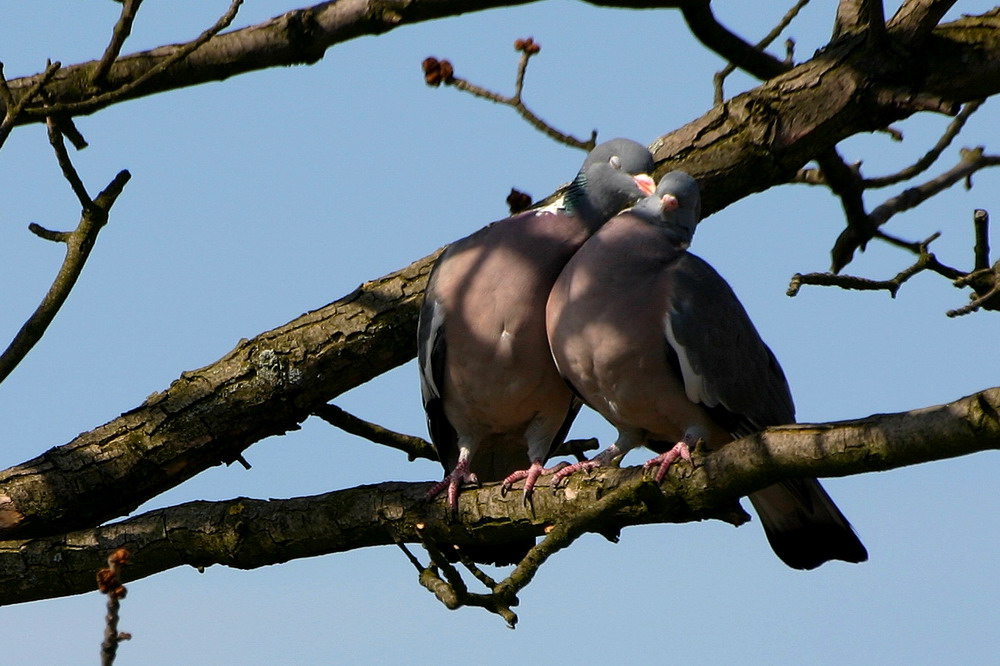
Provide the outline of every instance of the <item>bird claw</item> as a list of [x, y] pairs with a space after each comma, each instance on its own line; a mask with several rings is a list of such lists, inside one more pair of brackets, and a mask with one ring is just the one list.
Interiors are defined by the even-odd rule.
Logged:
[[501, 486], [501, 495], [505, 497], [511, 489], [513, 484], [518, 481], [524, 480], [523, 501], [525, 506], [530, 506], [534, 488], [538, 480], [542, 475], [559, 472], [567, 466], [567, 463], [562, 462], [550, 468], [543, 467], [541, 461], [535, 460], [528, 469], [515, 471], [504, 479]]
[[596, 458], [590, 460], [582, 461], [572, 464], [568, 464], [556, 472], [553, 478], [552, 487], [554, 491], [558, 489], [562, 481], [568, 477], [580, 471], [584, 471], [588, 472], [599, 467], [603, 466], [603, 462]]
[[658, 465], [659, 467], [656, 473], [655, 479], [657, 483], [661, 483], [665, 476], [670, 466], [680, 458], [688, 462], [692, 461], [689, 445], [685, 440], [677, 443], [669, 450], [649, 460], [643, 465], [644, 471]]
[[424, 497], [428, 500], [432, 500], [447, 487], [448, 504], [454, 514], [458, 508], [458, 495], [462, 485], [470, 484], [479, 487], [481, 485], [476, 474], [469, 471], [467, 464], [460, 462], [451, 473], [447, 474], [444, 479], [433, 486]]

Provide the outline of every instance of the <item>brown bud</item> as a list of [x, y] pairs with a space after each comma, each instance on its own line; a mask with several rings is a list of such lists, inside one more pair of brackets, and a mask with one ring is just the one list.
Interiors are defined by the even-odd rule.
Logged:
[[438, 87], [443, 83], [449, 86], [454, 80], [454, 71], [450, 62], [446, 60], [439, 60], [433, 57], [428, 57], [422, 63], [422, 67], [424, 74], [426, 84], [433, 87]]
[[422, 69], [424, 73], [425, 81], [427, 85], [435, 87], [439, 86], [441, 82], [440, 67], [440, 63], [435, 57], [428, 57], [422, 61]]
[[446, 85], [450, 85], [454, 83], [454, 70], [452, 64], [447, 60], [442, 60], [440, 63], [440, 69], [442, 80]]
[[512, 188], [506, 199], [510, 212], [513, 215], [525, 210], [531, 205], [532, 201], [530, 195]]
[[515, 42], [515, 50], [524, 52], [529, 55], [537, 54], [540, 50], [540, 45], [535, 42], [531, 36], [525, 39], [517, 39]]

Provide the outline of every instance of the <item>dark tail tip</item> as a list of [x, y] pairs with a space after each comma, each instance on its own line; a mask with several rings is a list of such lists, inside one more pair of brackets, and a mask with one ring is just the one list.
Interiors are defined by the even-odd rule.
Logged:
[[802, 570], [811, 570], [830, 560], [840, 560], [852, 563], [860, 563], [869, 559], [867, 550], [850, 527], [827, 523], [806, 524], [795, 530], [778, 532], [765, 528], [765, 533], [772, 548], [779, 558], [790, 567]]

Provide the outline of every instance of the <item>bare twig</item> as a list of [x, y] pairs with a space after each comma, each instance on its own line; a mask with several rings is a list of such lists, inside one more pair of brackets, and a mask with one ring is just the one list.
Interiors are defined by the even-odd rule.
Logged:
[[432, 444], [421, 438], [392, 431], [381, 426], [361, 419], [332, 404], [326, 404], [315, 410], [314, 414], [328, 423], [349, 433], [402, 451], [406, 453], [410, 461], [420, 458], [432, 460], [438, 460], [436, 449]]
[[923, 156], [911, 165], [894, 174], [873, 178], [864, 178], [863, 183], [866, 188], [879, 188], [893, 185], [912, 178], [920, 174], [932, 165], [952, 142], [964, 126], [971, 115], [980, 108], [984, 100], [976, 100], [965, 104], [960, 112], [952, 121], [934, 146]]
[[[397, 542], [420, 573], [420, 583], [433, 593], [448, 608], [453, 610], [463, 606], [481, 607], [504, 618], [511, 629], [516, 625], [517, 616], [510, 608], [518, 604], [517, 594], [529, 584], [539, 569], [553, 554], [569, 546], [584, 533], [599, 530], [605, 518], [629, 506], [643, 504], [655, 506], [664, 504], [662, 492], [656, 483], [641, 475], [637, 475], [567, 520], [550, 527], [544, 539], [534, 546], [508, 577], [498, 583], [458, 550], [461, 561], [474, 577], [490, 591], [485, 594], [471, 593], [458, 572], [442, 553], [432, 539], [421, 533], [421, 540], [431, 559], [433, 565], [425, 568], [401, 543]], [[741, 518], [733, 518], [736, 524], [747, 520], [745, 514]], [[447, 580], [442, 580], [439, 570]]]
[[826, 273], [794, 274], [787, 291], [787, 296], [795, 296], [802, 285], [836, 286], [844, 289], [855, 290], [887, 290], [894, 299], [902, 284], [920, 272], [928, 270], [953, 278], [956, 274], [961, 275], [960, 271], [941, 264], [933, 253], [929, 252], [929, 245], [941, 235], [936, 233], [920, 243], [912, 245], [879, 232], [875, 232], [877, 236], [884, 239], [890, 239], [894, 243], [911, 249], [919, 255], [915, 263], [888, 280], [873, 280], [856, 276], [842, 275], [832, 272]]
[[741, 69], [762, 80], [766, 80], [790, 70], [789, 65], [749, 43], [718, 22], [711, 10], [710, 0], [691, 0], [681, 5], [682, 14], [693, 35], [707, 47]]
[[30, 108], [25, 110], [26, 114], [34, 116], [47, 116], [55, 114], [76, 115], [89, 112], [127, 96], [141, 86], [147, 83], [187, 57], [219, 32], [229, 26], [236, 16], [244, 0], [232, 0], [230, 7], [224, 15], [211, 27], [194, 40], [186, 44], [170, 56], [137, 78], [104, 94], [97, 95], [78, 102], [53, 105], [43, 109]]
[[429, 57], [422, 62], [422, 66], [427, 84], [436, 87], [442, 84], [449, 85], [484, 99], [514, 108], [524, 119], [537, 129], [560, 143], [587, 151], [592, 150], [596, 144], [597, 130], [592, 131], [590, 138], [585, 141], [555, 129], [527, 108], [522, 99], [525, 73], [530, 58], [540, 52], [540, 45], [530, 38], [515, 40], [515, 50], [521, 52], [515, 83], [515, 93], [508, 97], [473, 84], [466, 80], [454, 76], [454, 70], [450, 61]]
[[[767, 35], [753, 46], [761, 52], [770, 45], [788, 26], [795, 18], [804, 6], [808, 4], [809, 0], [798, 0], [794, 6], [785, 14], [779, 22]], [[713, 103], [720, 104], [724, 101], [724, 81], [735, 70], [736, 66], [733, 62], [729, 62], [725, 67], [714, 75], [715, 98]], [[794, 41], [789, 38], [786, 42], [786, 56], [783, 62], [790, 69], [794, 64]]]
[[49, 290], [39, 305], [15, 336], [10, 344], [0, 357], [0, 382], [2, 382], [41, 338], [65, 301], [76, 282], [87, 260], [101, 229], [107, 222], [110, 209], [130, 178], [129, 172], [123, 169], [95, 199], [91, 200], [69, 159], [55, 123], [50, 123], [50, 138], [65, 176], [80, 200], [83, 209], [80, 222], [73, 232], [54, 232], [33, 223], [29, 228], [35, 234], [45, 239], [66, 244], [66, 256]]
[[99, 88], [105, 85], [107, 75], [112, 65], [119, 55], [124, 44], [130, 34], [134, 20], [142, 0], [123, 0], [121, 14], [114, 28], [112, 37], [102, 57], [90, 78], [90, 82], [94, 87]]
[[25, 94], [15, 103], [12, 93], [3, 74], [2, 62], [0, 65], [0, 98], [4, 103], [6, 110], [5, 116], [0, 124], [0, 148], [4, 143], [15, 124], [17, 119], [30, 101], [34, 98], [61, 68], [61, 62], [48, 63], [45, 71]]
[[64, 177], [70, 185], [82, 208], [86, 212], [93, 208], [93, 202], [90, 198], [82, 181], [70, 159], [64, 143], [62, 129], [58, 119], [51, 115], [47, 120], [48, 137], [55, 153], [56, 158]]
[[989, 215], [987, 211], [982, 209], [975, 209], [973, 218], [975, 238], [974, 253], [974, 271], [986, 269], [989, 265], [990, 256], [989, 237]]
[[131, 634], [118, 631], [120, 604], [121, 600], [125, 598], [127, 590], [120, 580], [121, 568], [128, 563], [130, 552], [124, 548], [118, 548], [107, 559], [108, 567], [99, 571], [97, 575], [98, 590], [108, 596], [106, 624], [101, 650], [102, 666], [112, 666], [116, 657], [118, 646], [122, 641], [131, 639]]
[[[973, 297], [969, 304], [960, 308], [948, 311], [946, 316], [953, 317], [960, 316], [974, 312], [981, 308], [1000, 310], [1000, 260], [991, 268], [983, 269], [975, 271], [966, 276], [955, 281], [955, 286], [963, 286], [968, 285], [973, 286], [977, 289], [977, 296]], [[987, 281], [992, 284], [991, 288], [985, 289], [983, 293], [978, 293], [980, 289], [976, 284]]]
[[919, 186], [909, 188], [898, 195], [889, 199], [871, 211], [872, 222], [877, 226], [883, 225], [895, 214], [917, 206], [926, 200], [962, 180], [966, 180], [975, 172], [986, 167], [1000, 165], [1000, 155], [985, 155], [982, 146], [972, 149], [961, 149], [959, 162], [951, 169]]

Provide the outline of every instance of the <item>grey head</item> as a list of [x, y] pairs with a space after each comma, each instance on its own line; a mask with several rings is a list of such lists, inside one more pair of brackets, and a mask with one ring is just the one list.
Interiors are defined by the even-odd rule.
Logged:
[[634, 141], [621, 138], [616, 138], [600, 144], [589, 153], [576, 177], [567, 190], [565, 197], [567, 211], [585, 221], [593, 231], [618, 213], [651, 193], [653, 189], [653, 181], [649, 175], [654, 167], [654, 161], [647, 148]]
[[631, 209], [631, 213], [667, 231], [671, 238], [685, 247], [689, 245], [701, 216], [700, 187], [694, 178], [682, 171], [672, 171], [663, 176], [656, 188], [655, 192], [638, 203]]

